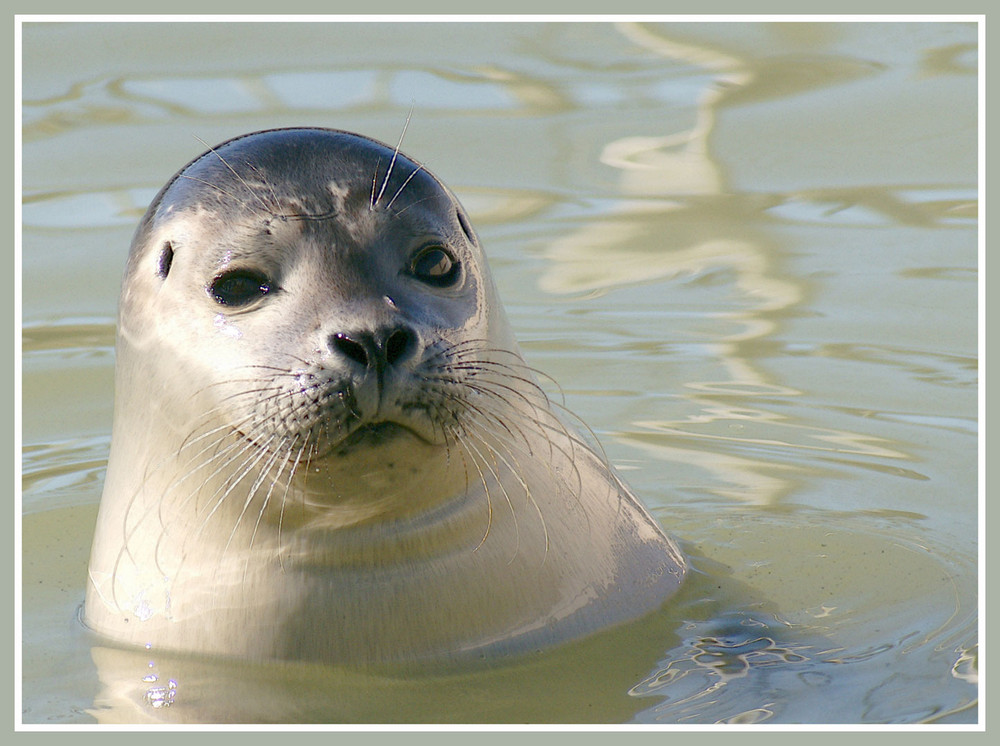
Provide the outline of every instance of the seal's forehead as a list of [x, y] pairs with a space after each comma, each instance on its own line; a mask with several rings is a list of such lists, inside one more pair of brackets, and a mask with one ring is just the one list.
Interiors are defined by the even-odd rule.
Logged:
[[266, 169], [293, 175], [307, 176], [318, 170], [323, 171], [335, 167], [348, 173], [361, 169], [366, 171], [373, 163], [392, 158], [393, 150], [384, 144], [364, 136], [336, 130], [303, 128], [270, 130], [237, 137], [209, 150], [191, 164], [190, 169], [209, 168], [217, 171], [220, 166], [228, 171]]
[[187, 207], [240, 206], [251, 212], [318, 215], [345, 210], [352, 202], [370, 207], [387, 206], [397, 198], [419, 189], [421, 199], [435, 192], [446, 197], [447, 192], [438, 180], [412, 159], [382, 143], [356, 134], [336, 130], [303, 128], [264, 131], [235, 138], [207, 151], [182, 169], [165, 188], [154, 205], [160, 215]]

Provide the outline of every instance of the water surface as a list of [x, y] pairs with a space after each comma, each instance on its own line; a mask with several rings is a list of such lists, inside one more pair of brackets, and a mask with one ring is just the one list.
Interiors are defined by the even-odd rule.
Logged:
[[[711, 723], [970, 723], [977, 719], [977, 27], [958, 23], [685, 24], [30, 24], [24, 25], [23, 182], [23, 721], [48, 724], [221, 718], [246, 720]], [[221, 664], [115, 651], [86, 636], [77, 619], [110, 438], [116, 294], [132, 230], [152, 196], [173, 172], [209, 145], [255, 129], [299, 125], [336, 126], [395, 143], [409, 115], [404, 149], [445, 179], [470, 211], [529, 362], [558, 380], [567, 405], [595, 431], [611, 458], [668, 531], [682, 542], [696, 568], [680, 599], [625, 639], [602, 640], [481, 675], [438, 676], [431, 686], [400, 676]]]

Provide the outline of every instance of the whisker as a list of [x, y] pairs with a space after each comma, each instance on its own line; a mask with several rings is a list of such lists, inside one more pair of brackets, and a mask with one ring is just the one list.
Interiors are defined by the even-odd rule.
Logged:
[[378, 205], [389, 182], [393, 168], [399, 154], [404, 137], [412, 115], [412, 106], [410, 111], [407, 115], [402, 131], [397, 144], [395, 148], [383, 182], [377, 196], [372, 204], [372, 208]]
[[390, 200], [387, 204], [385, 209], [389, 210], [395, 201], [403, 191], [409, 182], [423, 169], [423, 165], [421, 163], [416, 169], [411, 172], [392, 198]]
[[[489, 462], [475, 445], [473, 439], [467, 438], [460, 441], [463, 447], [467, 449], [473, 458], [473, 463], [477, 468], [483, 481], [485, 495], [487, 501], [489, 522], [487, 530], [479, 544], [473, 551], [478, 551], [484, 544], [489, 534], [489, 529], [492, 524], [493, 512], [489, 486], [482, 470], [479, 466], [481, 462], [501, 491], [510, 509], [515, 529], [515, 547], [510, 562], [516, 557], [520, 543], [520, 537], [516, 512], [497, 471], [495, 463], [492, 467]], [[474, 456], [479, 456], [478, 462]]]
[[[544, 542], [543, 565], [547, 557], [549, 549], [549, 539], [548, 532], [544, 517], [538, 504], [532, 495], [531, 490], [521, 474], [521, 470], [518, 466], [518, 459], [509, 449], [504, 448], [511, 460], [504, 456], [500, 450], [489, 445], [485, 439], [479, 438], [480, 442], [507, 467], [507, 471], [522, 488], [527, 502], [532, 505], [535, 510], [542, 528]], [[498, 474], [497, 480], [513, 512], [513, 506]], [[511, 564], [517, 555], [518, 548], [516, 545], [514, 552], [507, 564]], [[493, 432], [489, 428], [481, 424], [480, 429], [487, 433]], [[517, 523], [515, 514], [515, 529], [517, 529]]]

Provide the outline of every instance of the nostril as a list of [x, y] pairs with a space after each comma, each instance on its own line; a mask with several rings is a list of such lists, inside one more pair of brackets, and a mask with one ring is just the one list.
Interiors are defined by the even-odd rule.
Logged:
[[411, 329], [405, 328], [399, 328], [392, 331], [384, 342], [384, 350], [386, 361], [391, 366], [401, 359], [407, 356], [412, 346], [415, 342], [415, 336]]
[[342, 333], [336, 333], [332, 339], [333, 347], [346, 357], [364, 366], [368, 366], [369, 362], [369, 356], [364, 345], [352, 339], [349, 335]]
[[373, 333], [368, 331], [351, 333], [336, 333], [330, 336], [330, 349], [361, 366], [381, 371], [406, 359], [412, 354], [417, 344], [417, 334], [407, 326], [400, 326], [381, 329]]

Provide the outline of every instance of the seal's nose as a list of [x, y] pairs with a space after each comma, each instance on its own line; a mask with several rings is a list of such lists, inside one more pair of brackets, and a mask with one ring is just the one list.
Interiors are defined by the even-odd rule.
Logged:
[[374, 331], [339, 332], [330, 336], [330, 348], [344, 357], [368, 369], [373, 369], [380, 378], [387, 367], [393, 366], [409, 358], [417, 347], [417, 335], [409, 326], [399, 325], [397, 326], [383, 327]]

